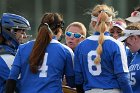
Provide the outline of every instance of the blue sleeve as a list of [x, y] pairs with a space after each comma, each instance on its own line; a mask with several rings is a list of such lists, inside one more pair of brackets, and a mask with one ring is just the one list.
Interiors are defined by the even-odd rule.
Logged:
[[21, 61], [20, 50], [19, 48], [18, 51], [16, 55], [13, 63], [12, 68], [10, 72], [9, 79], [12, 79], [17, 80], [19, 76], [21, 66], [21, 62], [19, 61]]
[[81, 66], [80, 61], [80, 57], [78, 56], [80, 56], [78, 52], [78, 47], [76, 48], [74, 54], [75, 52], [74, 60], [74, 64], [75, 78], [75, 84], [83, 84], [84, 80], [83, 79], [83, 75]]
[[121, 89], [123, 92], [124, 93], [133, 93], [130, 83], [128, 76], [128, 73], [122, 73], [117, 75], [117, 79]]
[[9, 70], [9, 69], [1, 57], [0, 58], [0, 93], [4, 93], [3, 92], [5, 89], [6, 81], [8, 77], [10, 71]]
[[74, 76], [74, 68], [73, 70], [74, 66], [73, 64], [74, 62], [73, 63], [74, 54], [72, 50], [66, 50], [66, 55], [65, 53], [66, 58], [65, 67], [64, 66], [65, 69], [64, 74], [67, 76]]
[[72, 87], [70, 88], [75, 88], [75, 84], [74, 80], [75, 80], [74, 76], [66, 76], [67, 87], [68, 86]]
[[74, 62], [73, 61], [74, 55], [73, 51], [68, 51], [67, 54], [66, 63], [64, 69], [65, 67], [64, 71], [65, 69], [64, 73], [66, 78], [67, 85], [73, 88], [74, 86], [75, 88], [75, 84], [74, 79], [75, 81], [74, 76], [74, 65], [73, 67], [74, 63], [73, 65]]
[[2, 81], [7, 80], [8, 76], [10, 71], [4, 60], [0, 57], [0, 85]]
[[128, 67], [128, 62], [127, 64], [128, 60], [127, 62], [127, 57], [125, 48], [123, 44], [119, 42], [117, 46], [115, 47], [114, 45], [114, 49], [112, 50], [114, 50], [113, 54], [113, 58], [114, 72], [116, 74], [126, 72], [126, 73], [129, 72]]
[[128, 66], [130, 64], [133, 58], [133, 55], [129, 48], [126, 48], [127, 59], [128, 61]]

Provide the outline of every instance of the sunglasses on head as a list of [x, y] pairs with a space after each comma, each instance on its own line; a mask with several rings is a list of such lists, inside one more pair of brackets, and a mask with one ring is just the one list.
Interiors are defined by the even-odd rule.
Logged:
[[83, 38], [84, 36], [78, 33], [73, 33], [69, 31], [68, 31], [64, 34], [69, 37], [79, 38]]

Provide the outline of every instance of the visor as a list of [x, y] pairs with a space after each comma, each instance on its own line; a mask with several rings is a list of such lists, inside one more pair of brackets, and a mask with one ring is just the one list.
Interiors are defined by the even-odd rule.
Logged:
[[126, 26], [126, 24], [120, 21], [114, 21], [113, 24], [113, 26], [115, 26], [121, 29], [121, 30], [125, 30]]
[[123, 36], [122, 36], [119, 38], [117, 39], [120, 41], [122, 41], [126, 40], [129, 36], [136, 35], [140, 35], [140, 30], [124, 30], [124, 32]]
[[125, 20], [129, 21], [130, 22], [140, 22], [140, 12], [139, 11], [135, 11], [131, 13], [131, 17], [126, 18]]

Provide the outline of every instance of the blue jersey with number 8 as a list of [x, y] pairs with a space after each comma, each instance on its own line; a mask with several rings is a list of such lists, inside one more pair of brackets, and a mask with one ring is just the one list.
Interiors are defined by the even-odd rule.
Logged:
[[126, 53], [124, 47], [122, 43], [109, 36], [109, 34], [107, 33], [105, 33], [105, 40], [102, 46], [103, 51], [101, 55], [101, 62], [98, 64], [94, 64], [94, 58], [97, 56], [96, 49], [98, 45], [98, 43], [99, 33], [95, 33], [95, 35], [89, 37], [85, 40], [79, 44], [75, 50], [75, 53], [74, 64], [76, 84], [82, 84], [84, 85], [84, 89], [85, 91], [88, 90], [95, 88], [105, 89], [120, 88], [116, 75], [122, 73], [126, 73], [130, 72], [128, 70]]

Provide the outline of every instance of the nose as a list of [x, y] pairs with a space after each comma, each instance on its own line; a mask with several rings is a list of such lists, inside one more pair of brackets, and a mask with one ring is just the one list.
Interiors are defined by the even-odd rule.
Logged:
[[111, 35], [116, 39], [118, 39], [119, 35], [115, 30], [114, 33]]
[[70, 34], [72, 35], [69, 37], [73, 39], [74, 38], [74, 34]]
[[24, 38], [24, 39], [28, 37], [25, 32], [22, 34], [22, 38]]

